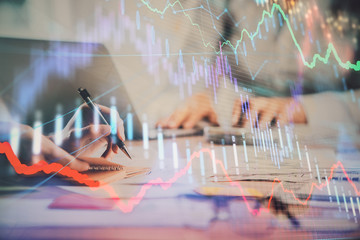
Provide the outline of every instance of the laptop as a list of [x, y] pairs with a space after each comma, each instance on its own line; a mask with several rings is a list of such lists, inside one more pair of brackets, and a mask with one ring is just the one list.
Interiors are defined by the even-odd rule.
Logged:
[[[40, 113], [42, 121], [47, 123], [43, 126], [43, 133], [48, 134], [54, 133], [55, 122], [52, 121], [59, 112], [63, 113], [64, 124], [73, 116], [75, 110], [82, 102], [77, 92], [78, 87], [86, 88], [97, 103], [107, 106], [111, 103], [115, 104], [120, 115], [124, 122], [125, 134], [135, 140], [142, 139], [142, 122], [135, 109], [108, 50], [103, 44], [97, 43], [40, 40], [7, 38], [1, 37], [0, 42], [0, 82], [1, 86], [0, 97], [10, 106], [12, 115], [19, 121], [30, 126], [34, 124], [36, 113]], [[202, 133], [201, 128], [191, 129], [161, 130], [163, 137], [182, 136], [188, 136]], [[157, 137], [159, 130], [150, 125], [148, 135], [151, 140]], [[127, 121], [128, 114], [132, 114], [132, 123]]]

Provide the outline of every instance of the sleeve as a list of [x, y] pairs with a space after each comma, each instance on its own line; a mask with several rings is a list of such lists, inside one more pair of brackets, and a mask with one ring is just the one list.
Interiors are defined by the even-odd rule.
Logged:
[[345, 93], [327, 92], [318, 94], [304, 95], [301, 99], [307, 119], [309, 125], [326, 125], [330, 127], [334, 127], [342, 125], [349, 126], [356, 126], [358, 129], [360, 125], [360, 90], [351, 90]]

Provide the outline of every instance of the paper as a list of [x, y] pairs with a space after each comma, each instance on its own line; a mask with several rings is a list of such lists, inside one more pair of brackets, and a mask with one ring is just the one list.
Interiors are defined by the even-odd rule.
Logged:
[[85, 161], [90, 164], [90, 166], [96, 167], [95, 169], [93, 168], [90, 170], [82, 173], [87, 175], [91, 180], [98, 181], [102, 185], [118, 181], [119, 180], [128, 178], [143, 174], [150, 174], [150, 168], [133, 167], [129, 167], [121, 165], [117, 163], [109, 161], [104, 158], [81, 158], [81, 160]]
[[[283, 162], [279, 161], [280, 166], [274, 162], [268, 152], [258, 152], [256, 157], [252, 146], [247, 146], [247, 154], [249, 161], [246, 163], [243, 158], [239, 158], [238, 167], [234, 166], [231, 160], [227, 160], [229, 166], [227, 171], [228, 177], [224, 173], [223, 171], [218, 171], [217, 175], [211, 174], [211, 168], [207, 170], [211, 180], [215, 182], [229, 182], [228, 176], [233, 181], [266, 181], [273, 182], [274, 180], [283, 182], [296, 183], [300, 183], [317, 182], [317, 167], [321, 172], [321, 176], [323, 176], [324, 169], [329, 174], [333, 165], [337, 163], [336, 156], [334, 150], [327, 148], [308, 149], [306, 154], [302, 153], [302, 157], [301, 160], [295, 151], [290, 158], [283, 157]], [[239, 148], [238, 157], [244, 154], [241, 148]]]

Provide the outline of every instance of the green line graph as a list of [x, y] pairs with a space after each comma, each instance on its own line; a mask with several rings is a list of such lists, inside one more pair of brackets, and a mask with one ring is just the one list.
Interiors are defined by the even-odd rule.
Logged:
[[[360, 71], [360, 61], [358, 60], [355, 65], [349, 61], [343, 62], [340, 58], [333, 44], [329, 43], [324, 57], [319, 54], [314, 54], [311, 61], [309, 62], [306, 60], [301, 48], [295, 36], [292, 28], [288, 18], [280, 6], [280, 5], [274, 3], [270, 12], [264, 10], [260, 22], [258, 23], [256, 31], [252, 35], [247, 29], [243, 29], [239, 40], [237, 40], [235, 46], [228, 40], [222, 42], [221, 46], [228, 45], [236, 52], [245, 35], [252, 41], [259, 33], [261, 25], [264, 23], [266, 15], [267, 17], [272, 18], [275, 12], [279, 12], [282, 16], [287, 26], [296, 48], [300, 55], [302, 61], [305, 66], [311, 69], [313, 69], [318, 61], [327, 64], [331, 55], [332, 54], [340, 66], [345, 69], [349, 70]], [[150, 11], [163, 15], [170, 7], [174, 7], [177, 3], [182, 10], [184, 10], [184, 8], [179, 0], [174, 1], [173, 3], [169, 3], [161, 10], [152, 7], [148, 1], [141, 0], [144, 5], [148, 7]], [[211, 42], [206, 42], [203, 36], [203, 33], [199, 25], [199, 24], [193, 22], [189, 14], [186, 13], [186, 10], [181, 12], [187, 17], [188, 17], [192, 25], [197, 27], [200, 33], [204, 46], [213, 48], [217, 54], [221, 53], [215, 49], [217, 48], [210, 43]], [[200, 7], [203, 8], [203, 6]]]

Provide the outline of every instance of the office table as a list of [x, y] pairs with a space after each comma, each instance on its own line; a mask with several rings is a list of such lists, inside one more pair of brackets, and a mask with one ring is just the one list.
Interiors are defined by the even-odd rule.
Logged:
[[[206, 196], [198, 194], [199, 189], [211, 189], [215, 187], [240, 188], [232, 182], [224, 181], [224, 170], [228, 173], [230, 178], [250, 174], [254, 165], [258, 168], [271, 162], [271, 158], [264, 157], [260, 151], [255, 152], [254, 146], [226, 146], [207, 143], [202, 136], [173, 139], [165, 139], [160, 147], [158, 140], [150, 141], [148, 149], [144, 149], [142, 141], [134, 141], [127, 143], [134, 160], [128, 160], [120, 154], [116, 159], [126, 166], [147, 167], [152, 169], [150, 174], [126, 179], [110, 184], [111, 190], [107, 187], [91, 188], [70, 182], [56, 176], [44, 181], [45, 177], [28, 177], [16, 176], [1, 179], [0, 213], [0, 239], [183, 239], [243, 239], [264, 238], [275, 239], [338, 238], [343, 237], [360, 238], [360, 231], [358, 222], [360, 213], [355, 196], [345, 204], [340, 193], [338, 203], [332, 192], [332, 201], [328, 200], [326, 185], [323, 189], [324, 195], [313, 191], [314, 197], [302, 204], [295, 200], [293, 194], [282, 191], [278, 182], [268, 181], [240, 181], [242, 188], [247, 191], [245, 198], [241, 196], [241, 190], [237, 196]], [[336, 182], [338, 191], [349, 191], [355, 187], [359, 189], [360, 185], [354, 180], [354, 187], [347, 181]], [[322, 154], [318, 147], [308, 147], [309, 154]], [[275, 207], [275, 197], [285, 205]], [[275, 184], [274, 199], [268, 202]], [[344, 167], [351, 173], [351, 166], [344, 163]], [[256, 197], [251, 197], [249, 193], [256, 190]], [[357, 153], [352, 153], [352, 158], [359, 159]], [[285, 188], [291, 188], [291, 183], [284, 183]], [[317, 165], [321, 167], [321, 160], [317, 156]], [[314, 171], [312, 181], [318, 181]], [[281, 210], [285, 207], [291, 216]], [[214, 158], [222, 162], [214, 164]], [[285, 158], [282, 167], [286, 167], [286, 162]], [[61, 203], [51, 207], [56, 201]], [[244, 152], [247, 151], [247, 163]], [[261, 209], [259, 213], [255, 211]]]

